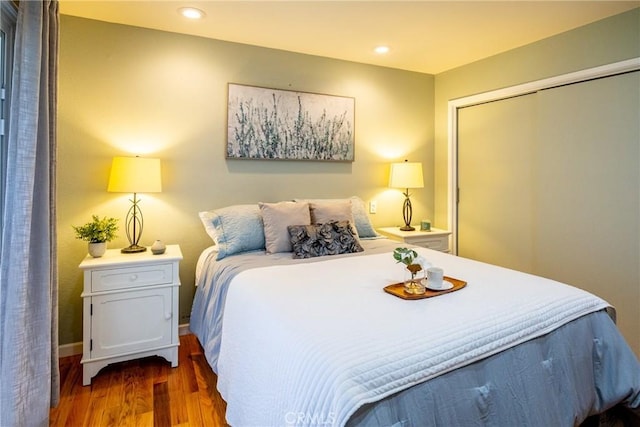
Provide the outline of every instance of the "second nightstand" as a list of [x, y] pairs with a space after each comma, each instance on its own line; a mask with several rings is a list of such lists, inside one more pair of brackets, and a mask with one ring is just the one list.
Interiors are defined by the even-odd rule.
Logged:
[[385, 227], [376, 230], [381, 234], [391, 239], [410, 244], [436, 250], [443, 252], [449, 252], [449, 239], [450, 231], [432, 228], [431, 231], [422, 231], [418, 230], [412, 231], [402, 231], [397, 227]]
[[165, 254], [155, 256], [149, 251], [132, 254], [122, 254], [119, 249], [108, 250], [103, 257], [97, 258], [86, 257], [79, 266], [84, 272], [83, 309], [83, 385], [88, 385], [100, 369], [112, 363], [154, 355], [164, 357], [175, 368], [178, 364], [178, 314], [179, 264], [182, 257], [179, 245], [168, 245]]

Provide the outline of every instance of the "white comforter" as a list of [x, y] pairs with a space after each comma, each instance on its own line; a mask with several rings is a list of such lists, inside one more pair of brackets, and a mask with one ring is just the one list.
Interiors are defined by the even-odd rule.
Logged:
[[384, 254], [324, 260], [315, 263], [258, 268], [244, 271], [234, 278], [227, 295], [222, 330], [222, 339], [218, 363], [219, 377], [218, 388], [227, 403], [227, 421], [235, 426], [342, 425], [363, 404], [375, 401], [406, 388], [551, 331], [581, 316], [608, 307], [606, 302], [584, 291], [546, 279], [425, 249], [418, 250], [433, 264], [444, 268], [445, 274], [468, 282], [467, 287], [459, 291], [429, 299], [406, 301], [383, 292], [382, 288], [403, 278], [403, 266], [395, 263], [390, 254]]

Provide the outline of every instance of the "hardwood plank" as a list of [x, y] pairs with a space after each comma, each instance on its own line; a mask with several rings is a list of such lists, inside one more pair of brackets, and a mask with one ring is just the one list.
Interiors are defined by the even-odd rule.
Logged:
[[167, 381], [160, 383], [154, 384], [153, 392], [154, 410], [154, 426], [171, 426], [171, 410], [169, 402], [169, 394]]
[[149, 411], [149, 412], [142, 413], [140, 414], [136, 414], [135, 419], [135, 423], [133, 424], [137, 427], [153, 427], [154, 425], [154, 415], [153, 411]]
[[[169, 363], [167, 363], [162, 358], [157, 359], [162, 361], [165, 363], [156, 363], [152, 364], [153, 379], [153, 383], [167, 382], [168, 378], [168, 372], [172, 369]], [[179, 362], [180, 364], [180, 359]]]
[[195, 353], [190, 356], [193, 361], [197, 379], [201, 395], [200, 401], [202, 410], [203, 419], [207, 422], [210, 415], [211, 421], [216, 425], [227, 425], [225, 420], [226, 404], [220, 395], [216, 388], [217, 382], [217, 377], [211, 369], [202, 353]]
[[110, 376], [108, 375], [97, 375], [93, 380], [91, 385], [87, 387], [91, 390], [89, 407], [87, 409], [87, 413], [83, 424], [86, 426], [98, 426], [102, 417], [106, 406], [107, 398], [110, 382]]
[[92, 396], [87, 412], [84, 424], [82, 425], [87, 426], [96, 426], [100, 425], [105, 409], [105, 398], [93, 398]]
[[206, 426], [212, 425], [216, 426], [225, 425], [218, 422], [216, 415], [214, 412], [213, 402], [210, 398], [207, 390], [200, 390], [198, 393], [198, 403], [201, 409], [201, 414], [203, 422]]
[[65, 383], [67, 379], [68, 374], [71, 368], [79, 363], [81, 359], [81, 355], [76, 355], [67, 357], [60, 359], [59, 367], [60, 373], [60, 380], [61, 384]]
[[120, 418], [121, 406], [114, 406], [107, 408], [103, 411], [103, 415], [100, 422], [99, 426], [110, 427], [115, 427], [120, 425]]
[[108, 371], [109, 379], [109, 387], [106, 398], [106, 408], [110, 408], [115, 406], [120, 407], [123, 397], [123, 371], [117, 366], [112, 365], [106, 368], [107, 372], [104, 368], [99, 375], [105, 375]]
[[213, 388], [215, 390], [217, 379], [213, 373], [206, 360], [203, 354], [196, 354], [191, 355], [190, 357], [193, 362], [194, 369], [196, 376], [198, 384], [199, 389], [208, 391]]
[[61, 382], [60, 396], [60, 400], [54, 419], [55, 425], [59, 425], [62, 426], [67, 425], [67, 419], [73, 406], [73, 394], [74, 386], [79, 380], [81, 383], [82, 371], [81, 366], [79, 362], [80, 358], [73, 355], [74, 360], [68, 362], [65, 368], [64, 382]]
[[[199, 394], [200, 393], [196, 392], [186, 394], [186, 404], [189, 423], [192, 427], [198, 427], [206, 425], [214, 425], [212, 424], [204, 424], [201, 412], [199, 401]], [[213, 423], [213, 419], [211, 419], [211, 423]]]
[[73, 398], [72, 405], [69, 412], [69, 416], [67, 417], [66, 424], [72, 426], [79, 426], [84, 424], [84, 421], [87, 416], [91, 400], [91, 387], [83, 387], [81, 381], [79, 381], [74, 384], [73, 390], [72, 388]]
[[200, 352], [199, 343], [198, 345], [197, 340], [194, 335], [185, 336], [185, 338], [179, 349], [179, 359], [183, 365], [180, 370], [182, 377], [183, 388], [186, 393], [193, 393], [198, 391], [198, 385], [197, 380], [193, 366], [191, 362], [190, 354]]
[[135, 417], [136, 393], [136, 365], [137, 361], [127, 361], [129, 362], [124, 362], [125, 366], [123, 373], [123, 396], [120, 417], [120, 421], [121, 425], [132, 425]]
[[168, 379], [169, 398], [172, 406], [171, 415], [171, 425], [179, 425], [188, 421], [188, 416], [186, 408], [186, 403], [183, 386], [182, 377], [180, 369], [173, 369], [169, 372]]
[[137, 415], [149, 412], [153, 413], [153, 403], [154, 367], [162, 363], [157, 360], [150, 359], [145, 363], [141, 363], [140, 366], [139, 376], [137, 380], [138, 382], [138, 387], [136, 395], [136, 406], [135, 410]]

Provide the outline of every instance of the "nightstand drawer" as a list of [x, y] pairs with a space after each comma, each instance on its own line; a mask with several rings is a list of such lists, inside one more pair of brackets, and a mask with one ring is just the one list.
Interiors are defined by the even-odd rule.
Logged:
[[432, 228], [431, 231], [414, 230], [410, 231], [405, 231], [401, 230], [397, 227], [387, 227], [378, 229], [379, 233], [391, 239], [401, 242], [443, 252], [449, 252], [449, 237], [451, 233], [447, 230]]
[[126, 268], [95, 270], [91, 272], [91, 290], [94, 292], [147, 286], [165, 284], [171, 284], [173, 281], [173, 264], [169, 263], [165, 264], [156, 264]]
[[410, 243], [426, 248], [441, 251], [448, 251], [448, 238], [444, 237], [446, 238], [441, 238], [424, 240], [420, 240], [410, 241]]

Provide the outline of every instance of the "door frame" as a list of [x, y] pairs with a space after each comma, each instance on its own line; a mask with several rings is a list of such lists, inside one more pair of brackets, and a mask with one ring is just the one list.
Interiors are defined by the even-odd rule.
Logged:
[[451, 233], [451, 253], [458, 255], [458, 203], [459, 199], [458, 176], [458, 109], [517, 96], [524, 95], [559, 86], [640, 70], [640, 56], [635, 58], [595, 67], [548, 78], [469, 96], [455, 99], [448, 101], [448, 187], [447, 192], [448, 222]]

